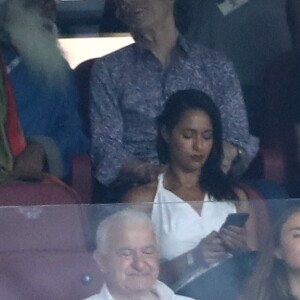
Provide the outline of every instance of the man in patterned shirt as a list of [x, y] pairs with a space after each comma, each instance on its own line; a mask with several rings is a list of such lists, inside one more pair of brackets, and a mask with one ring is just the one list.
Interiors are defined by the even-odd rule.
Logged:
[[164, 166], [159, 164], [156, 151], [155, 142], [156, 137], [155, 118], [161, 111], [165, 101], [172, 93], [180, 89], [195, 88], [206, 92], [215, 102], [220, 110], [223, 124], [224, 150], [223, 171], [228, 172], [235, 164], [245, 170], [256, 154], [258, 147], [258, 140], [249, 134], [247, 115], [239, 83], [231, 62], [215, 52], [198, 45], [190, 43], [181, 36], [176, 27], [174, 15], [174, 0], [116, 0], [118, 17], [129, 27], [135, 43], [97, 60], [93, 66], [91, 81], [91, 116], [92, 138], [92, 157], [97, 181], [106, 186], [110, 185], [114, 182], [122, 181], [144, 183], [152, 180], [164, 170]]

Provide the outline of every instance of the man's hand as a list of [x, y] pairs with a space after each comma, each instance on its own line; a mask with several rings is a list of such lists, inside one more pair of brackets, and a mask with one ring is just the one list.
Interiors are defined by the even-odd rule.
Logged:
[[120, 174], [120, 178], [122, 179], [129, 180], [135, 182], [139, 184], [145, 184], [156, 180], [158, 175], [166, 171], [166, 165], [149, 163], [150, 162], [144, 162], [137, 160], [133, 160], [131, 161], [127, 161], [127, 162], [123, 164]]
[[34, 142], [30, 142], [21, 154], [15, 159], [13, 172], [16, 177], [22, 179], [40, 179], [43, 177], [42, 173], [44, 166], [45, 157], [46, 155], [43, 146], [39, 144]]
[[164, 165], [157, 165], [149, 163], [142, 163], [139, 165], [134, 169], [133, 170], [133, 175], [136, 181], [143, 183], [146, 183], [151, 182], [156, 180], [158, 175], [166, 171], [166, 166]]
[[227, 174], [230, 170], [234, 161], [238, 154], [238, 151], [236, 146], [229, 142], [225, 141], [223, 141], [223, 153], [224, 155], [221, 167], [224, 173]]

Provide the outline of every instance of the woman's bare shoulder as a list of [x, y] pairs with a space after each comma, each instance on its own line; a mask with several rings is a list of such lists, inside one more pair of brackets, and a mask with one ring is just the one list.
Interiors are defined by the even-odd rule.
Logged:
[[237, 211], [242, 212], [249, 212], [250, 210], [250, 205], [248, 197], [246, 193], [243, 189], [239, 188], [235, 188], [235, 192], [238, 197], [239, 201], [236, 202]]
[[243, 189], [239, 188], [235, 188], [234, 190], [236, 194], [237, 195], [239, 200], [243, 200], [247, 201], [249, 200], [247, 195], [245, 191]]
[[153, 202], [155, 195], [157, 187], [157, 182], [151, 182], [151, 183], [136, 187], [128, 191], [126, 195], [124, 196], [123, 201], [123, 202], [128, 203], [136, 203]]

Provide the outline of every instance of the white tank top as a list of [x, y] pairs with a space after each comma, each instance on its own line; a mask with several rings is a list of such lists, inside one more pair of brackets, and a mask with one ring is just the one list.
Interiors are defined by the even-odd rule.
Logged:
[[206, 194], [204, 200], [202, 208], [201, 215], [187, 202], [183, 200], [170, 191], [164, 188], [163, 183], [164, 174], [158, 175], [158, 185], [154, 201], [151, 217], [158, 237], [160, 242], [160, 256], [162, 260], [170, 260], [196, 247], [201, 240], [214, 230], [218, 231], [221, 227], [229, 213], [236, 213], [236, 207], [234, 202], [224, 201], [217, 201]]

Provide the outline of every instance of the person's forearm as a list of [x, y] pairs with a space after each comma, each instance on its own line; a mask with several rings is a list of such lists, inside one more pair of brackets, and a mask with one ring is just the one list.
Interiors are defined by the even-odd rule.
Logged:
[[223, 124], [223, 139], [240, 148], [243, 152], [243, 154], [238, 165], [243, 165], [243, 168], [239, 168], [241, 173], [246, 170], [249, 164], [255, 157], [259, 147], [259, 142], [257, 138], [252, 136], [249, 131], [249, 127], [245, 102], [244, 102], [239, 81], [231, 63], [228, 63], [228, 73], [224, 75], [224, 81], [223, 85], [225, 86], [223, 98], [223, 103], [226, 103], [220, 111], [222, 116]]
[[204, 273], [209, 267], [195, 258], [194, 249], [191, 250], [169, 261], [166, 261], [160, 264], [160, 279], [168, 285], [172, 285], [186, 274], [186, 275], [190, 272], [197, 269], [197, 272], [203, 271]]

